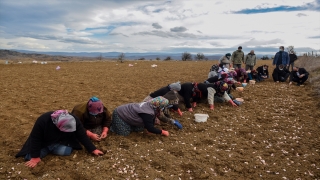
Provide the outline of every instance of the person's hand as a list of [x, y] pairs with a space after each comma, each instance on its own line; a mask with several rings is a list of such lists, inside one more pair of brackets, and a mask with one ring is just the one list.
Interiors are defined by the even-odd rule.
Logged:
[[276, 83], [279, 83], [279, 81], [276, 81]]
[[239, 107], [232, 101], [234, 100], [229, 100], [229, 101], [233, 107]]
[[178, 120], [172, 120], [174, 121], [174, 125], [179, 129], [182, 129], [182, 126]]
[[246, 83], [246, 80], [242, 81], [245, 83]]
[[192, 108], [188, 108], [188, 110], [189, 112], [193, 112], [193, 109]]
[[88, 137], [93, 140], [96, 141], [100, 141], [101, 139], [98, 134], [93, 133], [88, 130], [86, 132]]
[[194, 101], [192, 104], [193, 107], [196, 107], [197, 105], [196, 101], [195, 103]]
[[103, 131], [101, 134], [100, 138], [103, 139], [107, 137], [107, 133], [109, 129], [107, 128], [109, 127], [105, 127], [104, 126]]
[[180, 116], [182, 116], [183, 115], [179, 107], [177, 111]]
[[169, 132], [164, 130], [162, 130], [161, 135], [165, 136], [169, 136]]
[[210, 104], [210, 109], [213, 110], [214, 110], [214, 105], [212, 104]]
[[302, 74], [298, 77], [301, 78], [305, 76], [305, 74]]
[[293, 84], [291, 83], [293, 82], [289, 82], [289, 85]]
[[40, 157], [36, 158], [32, 158], [24, 164], [27, 166], [33, 168], [41, 161]]
[[92, 152], [94, 155], [100, 156], [98, 155], [102, 155], [105, 154], [101, 151], [97, 149]]

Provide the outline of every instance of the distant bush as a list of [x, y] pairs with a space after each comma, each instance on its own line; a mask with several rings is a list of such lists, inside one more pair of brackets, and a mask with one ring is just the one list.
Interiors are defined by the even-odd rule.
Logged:
[[195, 55], [195, 59], [201, 61], [199, 60], [204, 60], [205, 58], [204, 54], [202, 53], [197, 53], [197, 55]]
[[137, 59], [139, 60], [145, 60], [145, 58], [143, 57], [141, 58]]
[[124, 53], [120, 53], [118, 57], [118, 60], [122, 63], [123, 63], [125, 56], [125, 54]]
[[183, 53], [182, 54], [182, 58], [181, 56], [182, 60], [183, 61], [192, 60], [192, 56], [189, 52], [185, 52]]
[[167, 56], [164, 60], [164, 61], [168, 61], [172, 60], [170, 56]]
[[157, 60], [161, 60], [158, 56], [156, 59]]

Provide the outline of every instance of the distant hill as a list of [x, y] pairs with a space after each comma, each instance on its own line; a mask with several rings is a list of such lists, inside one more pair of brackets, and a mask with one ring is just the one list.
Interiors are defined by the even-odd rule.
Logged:
[[[121, 52], [41, 52], [22, 50], [0, 50], [0, 59], [9, 60], [13, 60], [21, 58], [25, 58], [37, 60], [50, 61], [66, 61], [87, 60], [96, 60], [101, 58], [104, 59], [117, 59]], [[181, 53], [166, 53], [152, 52], [147, 53], [125, 53], [125, 59], [132, 60], [137, 60], [143, 58], [146, 60], [151, 60], [149, 59], [156, 60], [154, 59], [159, 58], [162, 60], [169, 56], [174, 60], [181, 60]], [[216, 60], [220, 58], [223, 54], [209, 55], [204, 54], [208, 60]], [[196, 54], [192, 54], [193, 58]], [[258, 56], [259, 59], [263, 56]]]

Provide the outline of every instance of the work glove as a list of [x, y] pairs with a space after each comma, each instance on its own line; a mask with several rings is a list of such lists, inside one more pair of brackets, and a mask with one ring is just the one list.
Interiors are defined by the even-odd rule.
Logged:
[[239, 107], [231, 100], [229, 100], [229, 101], [233, 107]]
[[242, 81], [245, 83], [246, 83], [246, 80]]
[[99, 135], [93, 133], [88, 130], [87, 129], [86, 133], [89, 138], [95, 141], [100, 141], [101, 139], [99, 136]]
[[27, 166], [33, 168], [41, 161], [40, 157], [36, 158], [32, 158], [24, 164]]
[[161, 135], [165, 136], [169, 136], [169, 132], [164, 130], [162, 130]]
[[193, 107], [196, 107], [197, 105], [196, 101], [195, 103], [194, 101], [192, 104]]
[[177, 111], [180, 116], [182, 116], [182, 113], [179, 107]]
[[212, 104], [210, 104], [210, 109], [213, 110], [214, 110], [214, 105]]
[[101, 151], [97, 149], [92, 152], [94, 155], [100, 156], [98, 155], [102, 155], [105, 154]]
[[192, 108], [188, 108], [188, 110], [189, 112], [193, 112], [193, 109]]
[[173, 124], [179, 129], [182, 129], [182, 126], [178, 120], [173, 120]]
[[109, 127], [103, 127], [103, 130], [101, 134], [100, 138], [103, 139], [107, 137], [107, 133], [109, 129], [107, 128]]

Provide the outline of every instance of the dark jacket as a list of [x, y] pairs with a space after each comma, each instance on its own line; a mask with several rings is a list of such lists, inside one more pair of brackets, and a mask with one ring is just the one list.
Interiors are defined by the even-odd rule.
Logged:
[[196, 93], [196, 95], [192, 97], [194, 103], [195, 102], [199, 102], [199, 100], [203, 99], [207, 99], [208, 97], [208, 92], [207, 88], [211, 87], [214, 88], [214, 84], [212, 83], [207, 83], [209, 84], [203, 83], [198, 83], [198, 88], [201, 92], [201, 95], [200, 93]]
[[155, 91], [149, 95], [150, 97], [154, 98], [159, 96], [163, 96], [170, 91], [170, 90], [169, 86], [164, 86], [166, 87], [163, 87]]
[[87, 107], [87, 103], [81, 103], [83, 104], [79, 104], [74, 107], [71, 113], [72, 114], [78, 117], [78, 118], [82, 123], [85, 129], [93, 129], [98, 127], [99, 126], [106, 127], [110, 128], [111, 122], [111, 115], [107, 108], [105, 106], [103, 111], [104, 112], [95, 116], [89, 114]]
[[31, 158], [35, 158], [40, 157], [40, 153], [41, 149], [46, 147], [54, 143], [60, 143], [60, 144], [72, 147], [74, 149], [78, 149], [79, 151], [82, 147], [79, 142], [86, 148], [88, 152], [93, 152], [96, 148], [92, 143], [90, 139], [88, 138], [84, 129], [81, 122], [79, 121], [77, 117], [73, 115], [76, 121], [76, 132], [64, 132], [60, 131], [52, 121], [51, 117], [52, 111], [43, 114], [37, 119], [33, 128], [27, 140], [20, 151], [16, 156], [17, 157], [24, 156], [30, 152]]
[[294, 79], [292, 78], [299, 79], [297, 72], [298, 74], [299, 72], [299, 75], [305, 74], [305, 76], [308, 76], [310, 74], [303, 68], [299, 68], [298, 71], [291, 71], [290, 77], [290, 81], [291, 81]]
[[294, 54], [289, 54], [290, 62], [290, 64], [296, 61], [297, 60], [297, 56]]
[[285, 68], [282, 70], [278, 69], [280, 68], [275, 68], [272, 75], [275, 82], [276, 81], [280, 81], [280, 77], [285, 77], [287, 73], [288, 75], [290, 72], [289, 70]]
[[234, 71], [237, 73], [237, 76], [233, 78], [236, 79], [238, 81], [240, 81], [240, 79], [243, 75], [243, 80], [246, 80], [248, 77], [246, 70], [242, 68], [238, 68]]
[[179, 91], [178, 92], [181, 97], [182, 95], [186, 108], [191, 108], [191, 105], [190, 100], [193, 96], [193, 87], [194, 87], [193, 83], [189, 82], [187, 83], [185, 83], [181, 84], [181, 90]]
[[267, 75], [269, 78], [269, 74], [268, 69], [264, 70], [263, 71], [263, 66], [260, 66], [256, 69], [259, 76], [263, 76]]

